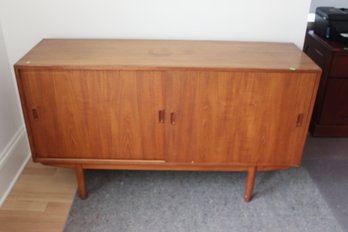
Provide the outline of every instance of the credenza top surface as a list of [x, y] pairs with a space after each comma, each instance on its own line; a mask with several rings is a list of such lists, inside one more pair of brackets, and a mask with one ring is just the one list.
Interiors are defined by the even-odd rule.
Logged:
[[250, 42], [212, 41], [166, 40], [129, 40], [107, 39], [44, 39], [39, 43], [21, 59], [16, 64], [16, 68], [62, 68], [125, 69], [146, 69], [157, 70], [173, 68], [234, 69], [288, 70], [291, 69], [311, 71], [318, 71], [321, 69], [313, 62], [299, 49], [292, 43]]

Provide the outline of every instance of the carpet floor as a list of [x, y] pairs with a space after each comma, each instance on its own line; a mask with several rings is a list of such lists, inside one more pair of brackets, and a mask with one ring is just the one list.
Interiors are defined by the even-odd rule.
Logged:
[[237, 172], [168, 172], [134, 171], [87, 171], [86, 178], [89, 196], [86, 200], [81, 201], [76, 195], [64, 231], [104, 232], [108, 231], [127, 232], [225, 232], [252, 232], [256, 231], [263, 232], [339, 232], [343, 231], [328, 205], [305, 168], [297, 168], [282, 171], [268, 172], [259, 172], [256, 179], [254, 197], [250, 203], [244, 203], [243, 196], [246, 174]]
[[318, 188], [324, 199], [328, 204], [334, 215], [345, 232], [348, 232], [348, 179], [347, 181], [348, 173], [348, 138], [316, 138], [309, 136], [307, 140], [304, 152], [304, 158], [302, 165], [309, 173], [314, 182]]

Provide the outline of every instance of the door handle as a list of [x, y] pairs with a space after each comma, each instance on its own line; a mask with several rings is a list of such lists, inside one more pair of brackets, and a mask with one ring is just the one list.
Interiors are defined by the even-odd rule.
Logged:
[[165, 110], [160, 110], [159, 113], [159, 121], [160, 123], [164, 123], [165, 121]]
[[35, 108], [33, 108], [32, 111], [32, 113], [34, 120], [38, 120], [39, 118], [39, 114], [37, 109]]
[[176, 116], [175, 112], [172, 112], [170, 115], [170, 119], [171, 125], [176, 125]]
[[296, 123], [296, 127], [301, 127], [302, 126], [304, 114], [300, 113], [302, 114], [298, 114], [298, 115]]
[[314, 51], [320, 56], [323, 57], [324, 56], [322, 52], [315, 48], [314, 47]]

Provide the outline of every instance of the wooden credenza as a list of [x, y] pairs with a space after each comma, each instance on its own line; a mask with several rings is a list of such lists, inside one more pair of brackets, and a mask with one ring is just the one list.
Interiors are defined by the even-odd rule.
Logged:
[[316, 102], [311, 123], [310, 130], [313, 136], [347, 137], [348, 137], [348, 42], [337, 41], [333, 40], [328, 40], [316, 35], [313, 31], [309, 31], [306, 36], [304, 47], [304, 52], [310, 57], [322, 68], [323, 72], [320, 83]]
[[20, 96], [32, 153], [33, 160], [44, 164], [75, 168], [81, 198], [86, 198], [83, 169], [176, 170], [219, 171], [248, 171], [245, 198], [248, 202], [251, 198], [256, 171], [285, 169], [299, 166], [318, 86], [321, 70], [303, 53], [292, 44], [278, 43], [191, 41], [57, 39], [45, 39], [15, 64], [15, 68]]

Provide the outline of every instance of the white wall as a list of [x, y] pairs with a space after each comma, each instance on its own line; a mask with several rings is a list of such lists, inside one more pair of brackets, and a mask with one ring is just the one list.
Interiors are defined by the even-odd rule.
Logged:
[[5, 133], [0, 133], [0, 150], [5, 147], [15, 133], [22, 125], [22, 121], [17, 99], [14, 83], [11, 72], [6, 50], [2, 31], [0, 24], [0, 132], [7, 132]]
[[29, 157], [29, 148], [28, 143], [23, 125], [15, 84], [10, 68], [5, 45], [1, 25], [0, 21], [0, 206], [13, 185], [21, 170]]
[[296, 43], [298, 47], [302, 48], [305, 33], [307, 17], [309, 10], [310, 0], [193, 0], [63, 0], [55, 1], [45, 0], [0, 0], [0, 14], [2, 18], [5, 40], [8, 47], [8, 53], [11, 65], [18, 60], [22, 55], [43, 38], [60, 37], [146, 38], [177, 39], [239, 40], [258, 41], [279, 41]]

